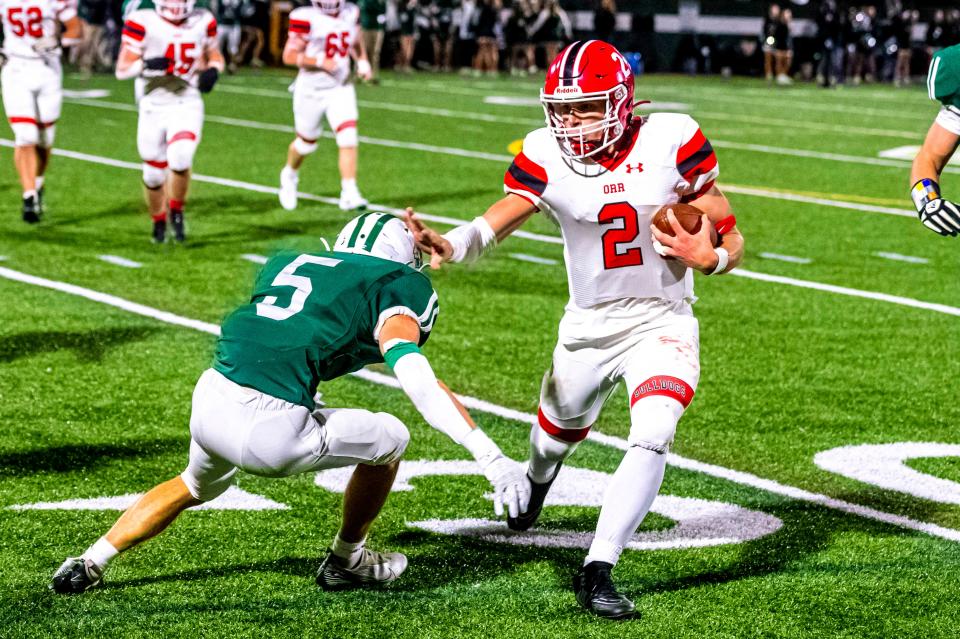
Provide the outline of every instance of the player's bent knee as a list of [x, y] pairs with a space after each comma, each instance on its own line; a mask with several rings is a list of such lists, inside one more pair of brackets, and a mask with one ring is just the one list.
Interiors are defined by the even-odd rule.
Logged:
[[631, 409], [631, 416], [632, 424], [628, 441], [629, 445], [647, 449], [662, 454], [668, 452], [674, 438], [679, 420], [685, 409], [684, 405], [672, 398], [659, 396], [651, 396], [635, 402]]
[[179, 172], [188, 171], [191, 167], [197, 147], [197, 143], [193, 141], [182, 140], [168, 146], [167, 153], [167, 160], [169, 167], [172, 171]]
[[154, 190], [163, 186], [166, 178], [166, 163], [158, 162], [143, 162], [143, 183], [149, 189]]
[[200, 477], [191, 466], [189, 466], [180, 476], [190, 493], [194, 498], [204, 502], [210, 501], [218, 497], [228, 490], [233, 484], [237, 470], [233, 468], [225, 474], [215, 477], [204, 476]]
[[358, 134], [356, 126], [352, 126], [340, 130], [336, 132], [336, 143], [339, 148], [354, 148], [358, 146]]
[[318, 146], [316, 140], [309, 141], [303, 138], [298, 135], [295, 139], [293, 143], [294, 150], [301, 156], [306, 156], [315, 152]]
[[336, 412], [328, 420], [325, 426], [327, 438], [328, 454], [338, 457], [355, 459], [370, 465], [383, 465], [392, 463], [400, 459], [405, 450], [410, 438], [409, 432], [403, 423], [394, 416], [386, 413], [374, 413], [365, 410], [351, 409]]
[[24, 146], [33, 146], [38, 145], [40, 139], [39, 130], [36, 124], [26, 123], [13, 123], [11, 126], [14, 132], [15, 146], [19, 147]]

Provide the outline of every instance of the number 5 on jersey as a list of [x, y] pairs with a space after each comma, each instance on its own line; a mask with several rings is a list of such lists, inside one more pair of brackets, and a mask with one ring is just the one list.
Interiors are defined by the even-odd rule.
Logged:
[[279, 321], [285, 320], [302, 311], [306, 300], [312, 291], [312, 282], [310, 277], [295, 275], [295, 271], [305, 264], [312, 264], [329, 267], [334, 267], [342, 262], [341, 260], [304, 254], [295, 259], [278, 273], [272, 282], [271, 286], [289, 286], [296, 289], [292, 295], [289, 306], [285, 307], [277, 306], [278, 297], [274, 296], [265, 296], [262, 302], [256, 305], [256, 315]]

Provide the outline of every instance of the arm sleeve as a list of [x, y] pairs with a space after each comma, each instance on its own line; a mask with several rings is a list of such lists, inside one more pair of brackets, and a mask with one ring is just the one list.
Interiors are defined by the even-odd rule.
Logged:
[[298, 37], [305, 39], [310, 35], [311, 29], [311, 25], [309, 19], [301, 12], [295, 10], [290, 14], [289, 23], [288, 38]]
[[427, 359], [418, 352], [411, 352], [400, 357], [393, 365], [394, 372], [403, 390], [430, 426], [446, 434], [457, 443], [462, 445], [473, 430], [470, 424], [466, 421], [445, 391], [441, 388]]
[[375, 298], [372, 312], [373, 337], [375, 341], [379, 341], [380, 332], [387, 319], [396, 315], [405, 315], [417, 321], [420, 328], [420, 344], [425, 343], [436, 321], [439, 311], [438, 297], [426, 276], [413, 270], [406, 274], [393, 280], [382, 286]]
[[[539, 209], [541, 205], [541, 198], [547, 186], [547, 173], [542, 165], [522, 150], [514, 159], [504, 176], [504, 192], [518, 195], [526, 199]], [[526, 143], [531, 139], [529, 135], [525, 140], [524, 146], [527, 150], [535, 145]]]
[[207, 47], [218, 45], [217, 37], [218, 33], [218, 26], [216, 18], [211, 15], [206, 29]]
[[711, 144], [704, 135], [695, 121], [690, 118], [684, 128], [682, 139], [676, 155], [676, 164], [677, 170], [681, 177], [680, 188], [681, 202], [690, 202], [700, 197], [712, 188], [719, 174], [718, 161]]

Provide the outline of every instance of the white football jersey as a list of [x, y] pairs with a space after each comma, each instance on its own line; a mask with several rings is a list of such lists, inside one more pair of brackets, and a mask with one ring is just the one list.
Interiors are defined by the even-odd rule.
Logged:
[[585, 177], [568, 166], [555, 140], [546, 128], [531, 132], [524, 140], [523, 149], [505, 174], [505, 191], [525, 197], [559, 225], [564, 241], [564, 254], [571, 300], [577, 307], [588, 308], [614, 299], [655, 298], [670, 300], [693, 300], [693, 279], [691, 271], [678, 261], [664, 259], [654, 251], [650, 229], [653, 214], [664, 204], [691, 201], [710, 190], [719, 172], [716, 155], [694, 120], [685, 114], [661, 113], [649, 116], [640, 127], [631, 127], [624, 135], [631, 136], [621, 152], [605, 165], [608, 171], [593, 177]]
[[[202, 58], [206, 49], [217, 46], [217, 22], [208, 9], [196, 9], [181, 23], [173, 23], [163, 18], [153, 9], [141, 9], [133, 12], [128, 16], [123, 28], [122, 39], [125, 45], [145, 60], [165, 57], [173, 60], [167, 72], [180, 78], [188, 85], [187, 94], [200, 96], [196, 87]], [[138, 84], [143, 85], [149, 81], [144, 78], [138, 78]], [[164, 91], [160, 88], [150, 94]]]
[[324, 71], [300, 69], [297, 82], [308, 82], [313, 88], [331, 88], [345, 84], [350, 76], [350, 52], [359, 37], [359, 9], [354, 3], [345, 3], [338, 16], [334, 17], [313, 6], [305, 6], [294, 9], [289, 15], [289, 38], [302, 38], [306, 43], [305, 56], [318, 59], [318, 64], [330, 57], [337, 62], [333, 74]]
[[0, 13], [2, 17], [4, 38], [3, 49], [8, 56], [24, 58], [40, 59], [52, 56], [59, 57], [60, 53], [59, 47], [44, 55], [34, 51], [34, 45], [43, 39], [53, 38], [58, 35], [58, 23], [68, 21], [77, 15], [77, 0], [0, 0]]

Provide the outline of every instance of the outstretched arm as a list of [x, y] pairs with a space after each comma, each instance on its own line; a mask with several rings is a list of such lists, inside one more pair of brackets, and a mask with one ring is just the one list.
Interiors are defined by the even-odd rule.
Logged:
[[417, 321], [406, 315], [395, 315], [384, 322], [379, 335], [379, 345], [385, 361], [393, 370], [402, 388], [429, 425], [447, 435], [470, 451], [493, 486], [495, 511], [498, 516], [502, 515], [504, 503], [511, 517], [527, 509], [529, 498], [529, 484], [519, 463], [503, 455], [497, 444], [478, 428], [457, 398], [435, 375], [428, 361], [419, 351], [420, 328]]
[[960, 143], [960, 136], [935, 122], [929, 130], [924, 143], [913, 162], [911, 173], [911, 195], [921, 221], [926, 227], [942, 235], [956, 236], [960, 230], [960, 212], [957, 205], [941, 196], [939, 182], [941, 174]]
[[431, 253], [431, 268], [437, 269], [446, 261], [458, 262], [475, 260], [489, 247], [503, 240], [519, 227], [538, 210], [530, 201], [516, 194], [508, 193], [505, 197], [493, 204], [485, 213], [468, 224], [458, 227], [443, 235], [429, 227], [408, 208], [406, 212], [406, 221], [419, 247], [423, 250]]

